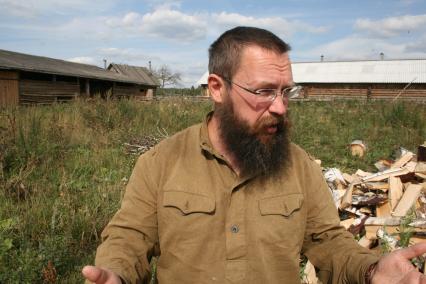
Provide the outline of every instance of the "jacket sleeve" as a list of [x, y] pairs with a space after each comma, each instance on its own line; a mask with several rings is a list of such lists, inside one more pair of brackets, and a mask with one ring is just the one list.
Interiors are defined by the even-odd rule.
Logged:
[[369, 266], [375, 262], [377, 262], [379, 257], [371, 251], [360, 246], [354, 239], [352, 235], [341, 226], [337, 211], [330, 192], [319, 167], [315, 163], [310, 162], [308, 167], [310, 174], [305, 177], [307, 195], [306, 200], [308, 204], [308, 214], [307, 227], [303, 247], [303, 252], [313, 264], [319, 270], [317, 274], [322, 283], [365, 283], [365, 274]]
[[157, 185], [152, 180], [153, 167], [155, 168], [152, 157], [154, 155], [152, 151], [146, 153], [139, 158], [128, 182], [121, 207], [106, 227], [102, 233], [102, 244], [98, 247], [95, 262], [96, 266], [108, 268], [118, 274], [125, 283], [148, 283], [151, 275], [149, 262], [154, 252], [155, 245], [158, 243], [157, 222], [157, 196], [156, 189]]

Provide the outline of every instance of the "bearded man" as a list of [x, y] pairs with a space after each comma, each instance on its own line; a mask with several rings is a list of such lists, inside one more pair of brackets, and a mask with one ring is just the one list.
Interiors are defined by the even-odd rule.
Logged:
[[425, 277], [416, 271], [408, 259], [426, 252], [426, 243], [395, 252], [381, 258], [358, 245], [339, 223], [337, 212], [319, 167], [301, 148], [289, 142], [287, 113], [289, 98], [297, 95], [300, 89], [293, 81], [289, 56], [289, 46], [271, 32], [259, 28], [237, 27], [222, 34], [210, 47], [208, 87], [215, 105], [213, 113], [207, 115], [205, 122], [191, 127], [162, 142], [139, 158], [129, 181], [121, 208], [102, 233], [103, 243], [97, 248], [96, 266], [86, 266], [82, 271], [87, 280], [97, 283], [148, 283], [151, 275], [149, 262], [152, 256], [158, 255], [157, 272], [157, 283], [299, 283], [299, 256], [305, 254], [317, 269], [320, 280], [325, 283], [426, 283]]

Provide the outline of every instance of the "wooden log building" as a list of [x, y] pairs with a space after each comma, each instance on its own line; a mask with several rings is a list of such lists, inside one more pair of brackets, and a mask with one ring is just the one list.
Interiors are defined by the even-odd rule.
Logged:
[[136, 81], [145, 82], [145, 88], [141, 88], [135, 85], [131, 86], [122, 84], [116, 88], [117, 93], [121, 96], [128, 96], [133, 94], [138, 93], [138, 96], [146, 98], [152, 98], [154, 94], [155, 89], [149, 87], [160, 85], [159, 81], [153, 76], [151, 71], [144, 67], [136, 66], [132, 66], [124, 64], [120, 64], [110, 63], [107, 69], [121, 75]]
[[305, 62], [298, 62], [292, 63], [293, 78], [295, 82], [303, 86], [303, 93], [302, 98], [331, 100], [336, 99], [389, 99], [414, 100], [426, 101], [426, 59], [413, 59], [411, 60], [373, 60], [365, 61]]
[[[342, 99], [390, 99], [413, 100], [426, 102], [426, 59], [412, 59], [407, 60], [371, 60], [367, 61], [303, 62], [292, 62], [293, 80], [304, 87], [302, 94], [298, 99], [325, 100]], [[207, 82], [208, 72], [206, 72], [195, 85], [204, 87], [205, 94], [208, 94]]]
[[71, 100], [77, 97], [91, 97], [95, 96], [108, 97], [131, 97], [144, 98], [148, 96], [152, 96], [159, 84], [153, 76], [148, 73], [138, 77], [132, 77], [119, 73], [114, 70], [108, 70], [96, 66], [71, 62], [63, 60], [25, 54], [4, 50], [0, 50], [0, 107], [5, 106], [21, 104], [49, 104], [55, 102], [62, 102]]

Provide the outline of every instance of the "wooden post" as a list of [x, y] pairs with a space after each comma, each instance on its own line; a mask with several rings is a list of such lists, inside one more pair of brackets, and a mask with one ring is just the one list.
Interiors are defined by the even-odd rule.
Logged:
[[86, 97], [90, 97], [90, 83], [89, 79], [86, 79], [85, 82], [85, 93]]

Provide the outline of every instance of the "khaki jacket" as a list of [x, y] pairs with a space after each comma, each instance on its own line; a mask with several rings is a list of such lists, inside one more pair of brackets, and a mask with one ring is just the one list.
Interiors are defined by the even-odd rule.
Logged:
[[337, 211], [320, 169], [302, 149], [295, 145], [291, 144], [291, 155], [292, 165], [287, 174], [272, 179], [262, 177], [240, 178], [230, 168], [222, 156], [215, 152], [209, 141], [206, 122], [191, 127], [163, 141], [139, 158], [128, 183], [121, 208], [102, 233], [103, 242], [97, 250], [96, 265], [106, 267], [118, 273], [126, 283], [148, 283], [151, 276], [149, 261], [153, 255], [160, 254], [157, 266], [157, 283], [244, 283], [248, 284], [269, 283], [300, 283], [299, 268], [300, 253], [306, 255], [319, 271], [317, 275], [323, 283], [364, 283], [364, 275], [369, 265], [377, 261], [378, 257], [357, 244], [351, 235], [340, 226]]

